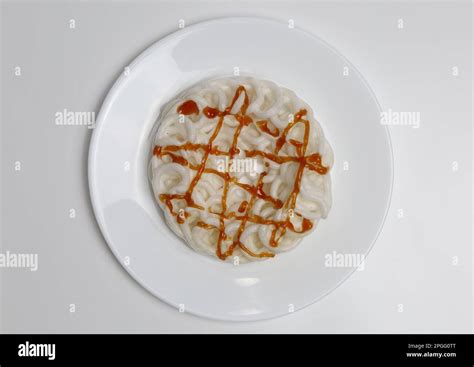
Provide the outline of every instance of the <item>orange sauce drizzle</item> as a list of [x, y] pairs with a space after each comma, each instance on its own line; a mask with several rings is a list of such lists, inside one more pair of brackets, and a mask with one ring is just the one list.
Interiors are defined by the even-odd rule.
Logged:
[[[234, 250], [238, 247], [251, 256], [261, 258], [274, 256], [274, 252], [266, 252], [254, 253], [242, 243], [240, 239], [247, 223], [273, 226], [269, 244], [273, 247], [277, 247], [279, 242], [288, 230], [297, 233], [305, 233], [313, 227], [311, 220], [302, 217], [300, 229], [296, 229], [290, 218], [294, 216], [300, 216], [295, 210], [297, 197], [300, 191], [301, 181], [305, 168], [324, 175], [328, 172], [329, 168], [322, 165], [322, 159], [319, 152], [306, 156], [310, 128], [309, 121], [304, 118], [308, 112], [303, 108], [294, 115], [294, 119], [281, 131], [277, 128], [270, 129], [266, 120], [259, 121], [255, 123], [260, 130], [276, 138], [275, 147], [273, 153], [256, 150], [245, 151], [246, 157], [261, 157], [279, 164], [290, 162], [299, 163], [292, 190], [285, 203], [265, 193], [263, 179], [268, 172], [261, 172], [255, 186], [238, 182], [236, 178], [230, 176], [228, 172], [221, 172], [205, 166], [209, 155], [226, 155], [231, 159], [240, 152], [237, 147], [239, 136], [243, 128], [253, 123], [252, 118], [246, 114], [249, 103], [249, 97], [244, 86], [238, 86], [230, 105], [222, 111], [216, 108], [207, 106], [202, 111], [205, 116], [210, 119], [218, 118], [216, 126], [207, 144], [194, 144], [189, 142], [179, 145], [155, 146], [152, 154], [158, 157], [169, 156], [172, 162], [188, 167], [197, 172], [184, 194], [162, 194], [158, 197], [166, 206], [172, 215], [176, 216], [178, 224], [183, 224], [190, 214], [184, 211], [174, 212], [173, 200], [184, 200], [187, 207], [203, 210], [205, 209], [193, 201], [192, 194], [203, 174], [214, 174], [223, 179], [223, 194], [221, 200], [221, 212], [210, 212], [219, 216], [219, 226], [211, 225], [199, 220], [196, 225], [202, 228], [218, 231], [218, 240], [216, 248], [216, 255], [223, 260], [232, 255]], [[228, 151], [222, 151], [213, 144], [223, 125], [224, 119], [226, 115], [232, 115], [239, 123], [235, 129], [231, 146]], [[270, 202], [276, 209], [285, 208], [288, 214], [285, 220], [278, 221], [264, 218], [252, 213], [252, 208], [257, 198]], [[250, 200], [241, 202], [236, 213], [227, 211], [227, 196], [231, 183], [238, 186], [250, 194]], [[234, 240], [224, 252], [221, 245], [227, 238], [225, 231], [225, 221], [230, 219], [240, 220], [240, 224]], [[199, 114], [199, 108], [193, 100], [187, 100], [177, 108], [177, 112], [184, 115]], [[193, 165], [178, 153], [183, 151], [203, 151], [203, 156], [200, 165]], [[291, 129], [298, 123], [304, 124], [304, 136], [302, 142], [294, 139], [287, 140], [287, 136]], [[295, 147], [296, 156], [280, 156], [279, 152], [286, 142]], [[240, 111], [231, 113], [234, 105], [243, 92], [244, 98]], [[268, 161], [264, 166], [269, 167]]]
[[183, 103], [177, 108], [177, 112], [180, 114], [185, 115], [199, 114], [199, 110], [198, 106], [196, 102], [192, 100], [188, 100]]
[[278, 137], [280, 133], [278, 128], [274, 127], [274, 129], [273, 131], [269, 129], [268, 122], [267, 120], [259, 120], [261, 121], [257, 121], [256, 124], [262, 131], [274, 137]]

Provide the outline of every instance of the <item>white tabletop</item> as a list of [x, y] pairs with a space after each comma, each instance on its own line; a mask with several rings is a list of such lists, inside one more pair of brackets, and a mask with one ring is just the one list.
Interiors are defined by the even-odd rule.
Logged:
[[[343, 3], [320, 3], [308, 1], [187, 2], [159, 1], [155, 2], [95, 2], [64, 4], [54, 2], [2, 4], [2, 252], [38, 254], [38, 270], [1, 268], [1, 333], [181, 333], [253, 333], [257, 332], [348, 333], [472, 333], [472, 174], [471, 9], [469, 3]], [[155, 41], [177, 29], [181, 18], [188, 24], [218, 17], [240, 15], [260, 16], [288, 21], [323, 38], [349, 59], [365, 77], [385, 110], [420, 113], [420, 126], [390, 126], [394, 153], [395, 179], [391, 207], [383, 230], [362, 271], [357, 271], [343, 284], [323, 300], [298, 312], [273, 320], [245, 323], [217, 322], [182, 313], [159, 301], [136, 283], [115, 259], [102, 237], [92, 212], [87, 185], [87, 156], [91, 131], [85, 126], [58, 126], [55, 121], [57, 111], [97, 112], [110, 86], [133, 58]], [[363, 208], [354, 208], [354, 215], [363, 215]]]

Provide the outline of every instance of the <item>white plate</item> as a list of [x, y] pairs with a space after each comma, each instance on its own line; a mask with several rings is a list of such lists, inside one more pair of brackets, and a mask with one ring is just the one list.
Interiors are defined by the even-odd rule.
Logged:
[[[388, 131], [380, 122], [380, 108], [372, 92], [361, 76], [347, 60], [323, 41], [301, 30], [289, 28], [287, 24], [258, 18], [225, 18], [197, 24], [176, 32], [152, 45], [135, 60], [113, 86], [100, 111], [90, 147], [89, 162], [89, 184], [94, 211], [103, 234], [112, 251], [129, 273], [151, 293], [175, 307], [205, 317], [227, 320], [255, 320], [280, 316], [307, 306], [332, 291], [354, 271], [356, 267], [329, 267], [325, 265], [327, 255], [348, 253], [366, 255], [374, 243], [383, 224], [390, 200], [392, 183], [392, 152]], [[335, 164], [332, 173], [333, 206], [328, 218], [296, 248], [267, 261], [236, 266], [197, 254], [169, 230], [154, 199], [147, 178], [147, 167], [150, 151], [150, 132], [162, 106], [181, 91], [205, 78], [233, 74], [235, 66], [239, 68], [241, 75], [248, 74], [273, 81], [292, 90], [311, 105], [335, 153]], [[350, 75], [343, 75], [346, 66]]]

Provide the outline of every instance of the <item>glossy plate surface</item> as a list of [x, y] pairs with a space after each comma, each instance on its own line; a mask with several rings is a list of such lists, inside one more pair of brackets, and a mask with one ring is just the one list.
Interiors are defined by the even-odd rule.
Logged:
[[[254, 320], [281, 316], [315, 302], [333, 290], [354, 271], [355, 267], [329, 267], [326, 260], [335, 254], [367, 254], [381, 230], [390, 201], [393, 174], [392, 152], [388, 131], [380, 122], [380, 108], [371, 90], [353, 66], [335, 50], [317, 37], [279, 22], [257, 18], [225, 18], [197, 24], [176, 32], [152, 45], [131, 64], [111, 89], [99, 113], [89, 151], [89, 183], [94, 212], [105, 239], [118, 260], [139, 283], [157, 297], [175, 307], [200, 316], [225, 320]], [[335, 164], [331, 173], [332, 181], [333, 205], [328, 219], [320, 221], [318, 228], [293, 249], [270, 260], [236, 266], [197, 254], [176, 237], [167, 226], [155, 202], [147, 177], [147, 167], [150, 151], [150, 133], [162, 106], [180, 92], [203, 79], [233, 74], [236, 66], [240, 73], [271, 80], [290, 89], [311, 105], [334, 151]]]

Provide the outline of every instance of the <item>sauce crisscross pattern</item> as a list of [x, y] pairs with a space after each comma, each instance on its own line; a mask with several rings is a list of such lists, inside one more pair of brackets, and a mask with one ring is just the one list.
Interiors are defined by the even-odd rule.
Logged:
[[[282, 130], [274, 126], [270, 127], [267, 120], [254, 121], [247, 113], [249, 105], [249, 96], [244, 86], [239, 84], [230, 104], [223, 110], [208, 106], [201, 111], [209, 119], [218, 119], [215, 127], [207, 144], [195, 144], [190, 142], [174, 145], [154, 145], [153, 155], [160, 158], [167, 157], [173, 162], [192, 170], [196, 173], [184, 193], [163, 193], [159, 195], [159, 200], [164, 203], [170, 214], [175, 217], [178, 224], [184, 224], [190, 215], [186, 209], [178, 211], [174, 209], [173, 201], [181, 200], [185, 202], [185, 207], [203, 211], [207, 209], [193, 200], [193, 192], [203, 175], [210, 174], [220, 177], [223, 181], [220, 211], [208, 211], [219, 218], [219, 225], [213, 225], [200, 220], [195, 225], [211, 231], [218, 231], [216, 247], [216, 256], [223, 260], [232, 255], [235, 249], [239, 248], [251, 257], [262, 258], [274, 256], [274, 252], [268, 251], [254, 252], [241, 241], [241, 237], [248, 223], [268, 226], [272, 228], [269, 243], [270, 247], [276, 248], [286, 232], [304, 233], [312, 229], [314, 223], [295, 211], [297, 198], [299, 194], [302, 177], [305, 169], [317, 172], [320, 175], [327, 175], [329, 168], [322, 165], [322, 156], [318, 153], [306, 155], [310, 132], [310, 123], [305, 117], [307, 113], [306, 109], [300, 109]], [[238, 146], [240, 133], [253, 122], [261, 132], [270, 136], [275, 140], [272, 152], [255, 149], [244, 150], [245, 158], [259, 158], [265, 160], [265, 167], [269, 166], [268, 160], [276, 164], [297, 163], [297, 169], [292, 189], [285, 201], [273, 197], [264, 191], [263, 179], [268, 173], [264, 170], [259, 173], [255, 184], [242, 183], [228, 172], [223, 172], [206, 166], [209, 156], [223, 156], [232, 159], [241, 152]], [[233, 116], [238, 123], [234, 130], [229, 150], [222, 150], [214, 143], [222, 128], [225, 116]], [[268, 219], [251, 212], [257, 198], [271, 203], [275, 209], [284, 209], [288, 215], [282, 220]], [[247, 192], [251, 196], [246, 200], [242, 200], [236, 211], [228, 211], [227, 196], [231, 185], [235, 185]], [[200, 114], [197, 102], [188, 99], [177, 108], [177, 112], [182, 115]], [[228, 238], [226, 227], [226, 220], [236, 220], [240, 222], [231, 244], [224, 250], [222, 245]], [[200, 164], [193, 164], [182, 155], [184, 151], [202, 152], [202, 158]], [[302, 141], [288, 138], [290, 132], [297, 124], [303, 124], [304, 132]], [[291, 144], [295, 149], [296, 155], [279, 155], [284, 144]], [[300, 217], [300, 224], [297, 229], [292, 221], [293, 217]], [[237, 101], [241, 103], [237, 112], [232, 112]]]

